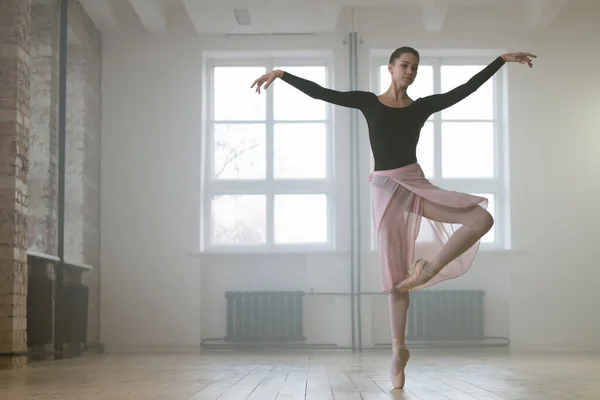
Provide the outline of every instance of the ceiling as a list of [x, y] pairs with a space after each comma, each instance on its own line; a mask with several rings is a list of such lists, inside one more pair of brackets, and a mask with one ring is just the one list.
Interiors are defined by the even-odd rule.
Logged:
[[422, 22], [426, 31], [442, 31], [448, 11], [465, 7], [509, 7], [525, 14], [532, 29], [547, 29], [568, 4], [579, 3], [583, 0], [80, 0], [97, 27], [105, 34], [115, 33], [121, 29], [136, 26], [150, 34], [163, 34], [173, 27], [172, 15], [184, 15], [191, 27], [199, 34], [298, 34], [331, 32], [336, 29], [340, 12], [347, 7], [391, 7], [420, 9]]

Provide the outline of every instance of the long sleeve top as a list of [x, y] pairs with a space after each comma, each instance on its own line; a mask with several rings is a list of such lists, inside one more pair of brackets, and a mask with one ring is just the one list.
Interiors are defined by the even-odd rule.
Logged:
[[438, 112], [457, 103], [473, 93], [494, 75], [506, 62], [499, 56], [483, 69], [466, 82], [445, 93], [432, 95], [420, 98], [405, 107], [392, 107], [384, 105], [374, 93], [366, 91], [347, 91], [343, 92], [325, 88], [313, 82], [288, 73], [284, 72], [281, 79], [311, 97], [336, 105], [360, 110], [366, 119], [369, 131], [369, 138], [375, 162], [375, 170], [389, 170], [399, 168], [417, 162], [416, 150], [422, 127], [431, 114]]

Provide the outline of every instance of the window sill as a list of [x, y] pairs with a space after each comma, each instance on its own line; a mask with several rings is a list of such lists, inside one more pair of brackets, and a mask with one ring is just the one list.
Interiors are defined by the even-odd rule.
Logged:
[[[56, 256], [33, 250], [29, 249], [28, 248], [27, 253], [28, 256], [36, 259], [49, 261], [57, 264], [60, 262], [60, 258]], [[69, 262], [63, 259], [63, 265], [73, 268], [85, 270], [93, 270], [93, 266], [86, 264], [73, 262]]]
[[90, 271], [93, 270], [93, 266], [92, 265], [80, 263], [72, 262], [65, 261], [64, 264], [69, 267], [77, 269], [86, 270]]
[[38, 259], [47, 260], [45, 261], [59, 262], [60, 258], [56, 256], [28, 249], [26, 254], [30, 257]]
[[296, 256], [316, 256], [323, 255], [327, 256], [334, 255], [345, 255], [350, 253], [348, 251], [325, 249], [316, 249], [312, 250], [308, 249], [292, 249], [272, 250], [256, 249], [258, 250], [239, 249], [241, 250], [230, 249], [224, 250], [212, 250], [190, 252], [189, 256], [194, 258], [226, 256], [279, 256], [283, 255]]
[[[350, 250], [310, 250], [306, 249], [264, 250], [253, 250], [244, 249], [240, 250], [221, 250], [191, 251], [187, 256], [194, 258], [213, 257], [236, 256], [279, 256], [283, 255], [290, 256], [317, 256], [321, 255], [326, 256], [339, 255], [341, 256], [350, 254]], [[514, 255], [524, 254], [524, 250], [494, 248], [480, 248], [477, 253], [484, 254], [491, 254]], [[377, 255], [380, 251], [373, 249], [361, 252], [365, 254]]]
[[[491, 247], [487, 248], [483, 247], [478, 248], [478, 253], [487, 254], [495, 254], [516, 255], [523, 254], [526, 253], [522, 250], [515, 249], [497, 248]], [[372, 254], [379, 254], [379, 250], [371, 249], [366, 252]]]

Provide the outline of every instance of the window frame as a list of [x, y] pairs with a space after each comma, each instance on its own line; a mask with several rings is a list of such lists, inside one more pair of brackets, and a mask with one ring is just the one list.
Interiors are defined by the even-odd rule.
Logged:
[[[433, 123], [434, 176], [428, 178], [432, 184], [450, 190], [454, 190], [466, 193], [482, 193], [494, 195], [494, 240], [490, 242], [480, 242], [480, 249], [494, 251], [506, 250], [510, 249], [510, 202], [508, 160], [508, 145], [506, 91], [506, 71], [502, 69], [491, 78], [493, 84], [494, 100], [493, 109], [494, 115], [492, 120], [487, 119], [475, 120], [442, 120], [442, 112], [435, 113], [427, 121]], [[442, 178], [442, 125], [444, 121], [451, 122], [493, 122], [494, 164], [494, 176], [490, 178]], [[478, 54], [474, 52], [459, 52], [454, 53], [442, 52], [438, 55], [433, 52], [421, 54], [420, 65], [433, 66], [433, 93], [441, 93], [441, 66], [456, 65], [480, 65], [484, 67], [490, 64], [496, 56], [491, 56], [485, 52]], [[389, 56], [387, 52], [373, 52], [371, 59], [371, 65], [370, 84], [373, 91], [379, 91], [379, 80], [380, 66], [388, 64]], [[370, 244], [371, 250], [377, 250], [377, 237], [374, 224], [370, 223], [371, 236]], [[373, 158], [371, 153], [370, 168], [374, 167]]]
[[[325, 103], [325, 120], [282, 120], [278, 121], [274, 119], [274, 91], [270, 88], [260, 94], [266, 97], [266, 116], [264, 120], [246, 121], [214, 120], [214, 69], [218, 67], [264, 67], [267, 72], [277, 67], [306, 67], [313, 66], [326, 68], [325, 87], [329, 86], [333, 80], [333, 57], [328, 53], [309, 55], [304, 52], [296, 54], [260, 53], [238, 54], [210, 52], [204, 60], [205, 73], [204, 77], [205, 83], [203, 115], [203, 130], [201, 176], [201, 214], [200, 253], [243, 253], [314, 252], [333, 251], [336, 247], [335, 240], [336, 236], [335, 203], [336, 190], [335, 169], [334, 116], [332, 104]], [[326, 145], [326, 177], [321, 179], [274, 179], [274, 126], [280, 123], [290, 124], [299, 123], [325, 123]], [[215, 124], [264, 124], [266, 136], [266, 175], [264, 179], [213, 179], [214, 156], [213, 152]], [[266, 196], [266, 239], [265, 243], [247, 244], [212, 244], [213, 225], [211, 204], [214, 196], [221, 194], [258, 194]], [[275, 196], [286, 194], [323, 194], [327, 196], [327, 242], [305, 243], [275, 243]], [[251, 82], [247, 82], [249, 91]]]

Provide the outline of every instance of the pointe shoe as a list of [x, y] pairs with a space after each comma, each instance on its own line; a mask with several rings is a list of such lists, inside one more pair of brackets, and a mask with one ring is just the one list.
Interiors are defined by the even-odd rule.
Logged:
[[396, 350], [399, 354], [401, 365], [400, 370], [397, 375], [390, 375], [392, 385], [394, 389], [403, 389], [405, 382], [405, 368], [410, 358], [410, 351], [407, 349], [400, 349]]
[[416, 260], [408, 266], [408, 272], [409, 276], [415, 275], [415, 273], [417, 277], [421, 272], [424, 266], [426, 265], [427, 261], [423, 259], [418, 259]]
[[418, 279], [421, 277], [424, 267], [429, 263], [423, 259], [418, 259], [413, 262], [408, 268], [408, 277], [394, 288], [399, 292], [404, 292], [409, 290], [415, 287], [427, 282], [431, 277], [423, 276], [427, 279]]

